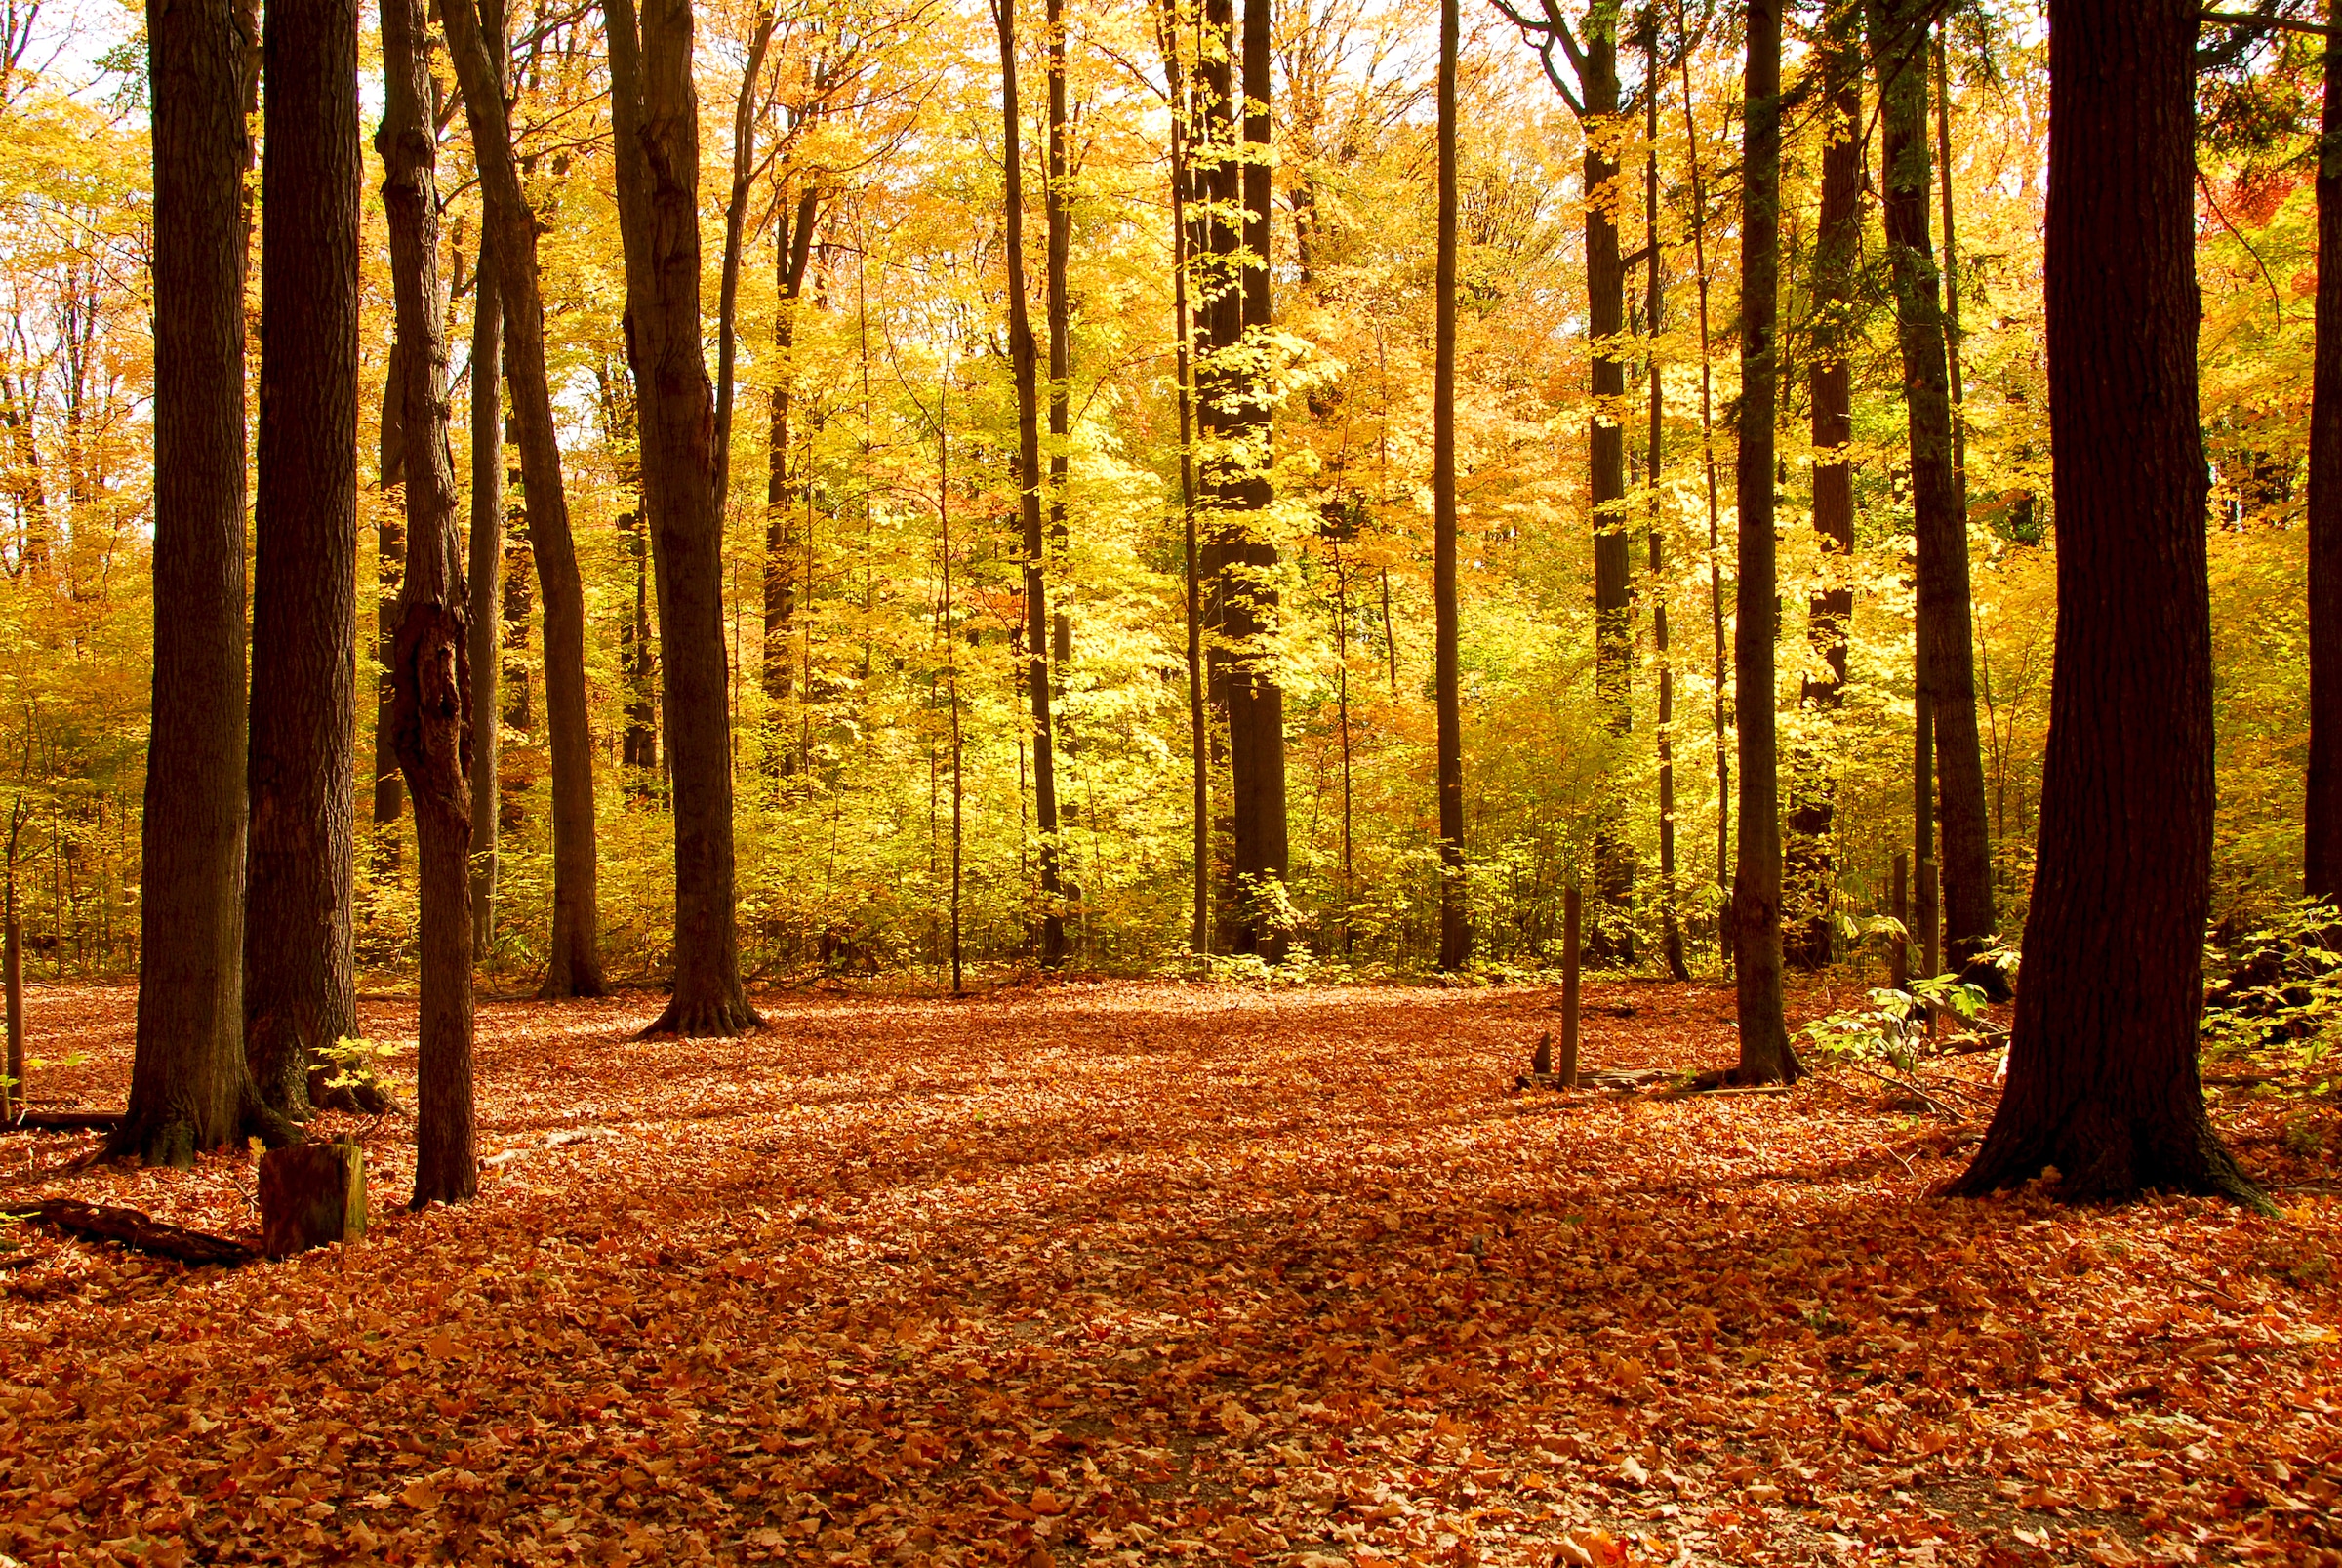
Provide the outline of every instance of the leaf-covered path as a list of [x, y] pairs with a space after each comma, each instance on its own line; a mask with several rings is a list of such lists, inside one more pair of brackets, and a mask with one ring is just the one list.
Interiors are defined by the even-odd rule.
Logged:
[[[2282, 1222], [2191, 1200], [2076, 1213], [2027, 1194], [1984, 1205], [1927, 1199], [1956, 1132], [1889, 1106], [1880, 1084], [1836, 1073], [1776, 1097], [1507, 1092], [1558, 999], [1547, 990], [1253, 990], [1115, 983], [949, 1000], [851, 995], [762, 998], [772, 1027], [742, 1042], [632, 1043], [656, 1002], [482, 1006], [483, 1198], [465, 1210], [406, 1214], [406, 1124], [367, 1132], [377, 1226], [360, 1246], [198, 1273], [25, 1230], [0, 1267], [0, 1549], [22, 1561], [584, 1561], [1432, 1563], [2335, 1560], [2342, 1456], [2342, 1201], [2331, 1195], [2337, 1116], [2223, 1111], [2248, 1165], [2281, 1187]], [[216, 1156], [192, 1176], [113, 1168], [44, 1181], [86, 1139], [17, 1135], [0, 1142], [0, 1198], [72, 1195], [226, 1231], [251, 1229], [249, 1161]], [[1590, 985], [1590, 1065], [1706, 1066], [1730, 1059], [1729, 994], [1691, 985]], [[40, 993], [35, 1053], [91, 1052], [34, 1091], [117, 1103], [128, 1070], [129, 992]], [[413, 1003], [367, 1004], [379, 1039], [412, 1035]], [[1971, 1059], [1961, 1096], [1989, 1096], [1987, 1059]]]

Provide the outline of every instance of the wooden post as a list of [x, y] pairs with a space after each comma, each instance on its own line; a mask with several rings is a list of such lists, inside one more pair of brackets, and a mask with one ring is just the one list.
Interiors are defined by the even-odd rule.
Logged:
[[1565, 891], [1565, 924], [1561, 1060], [1557, 1075], [1563, 1088], [1577, 1087], [1580, 1033], [1580, 988], [1582, 898], [1580, 888], [1573, 882]]
[[1902, 930], [1890, 946], [1890, 985], [1897, 990], [1908, 989], [1910, 982], [1910, 916], [1908, 881], [1909, 864], [1907, 854], [1897, 853], [1893, 859], [1892, 881], [1892, 915]]

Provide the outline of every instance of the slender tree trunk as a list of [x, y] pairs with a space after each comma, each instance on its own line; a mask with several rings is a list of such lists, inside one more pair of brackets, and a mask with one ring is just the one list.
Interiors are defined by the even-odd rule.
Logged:
[[497, 259], [509, 383], [520, 451], [528, 533], [543, 596], [546, 704], [552, 755], [554, 867], [553, 915], [541, 999], [602, 995], [606, 991], [598, 944], [598, 906], [591, 744], [585, 668], [586, 618], [582, 578], [572, 535], [546, 366], [535, 220], [521, 185], [496, 59], [502, 39], [492, 48], [471, 0], [440, 0], [464, 96], [494, 241], [488, 252]]
[[1188, 286], [1192, 255], [1188, 196], [1191, 173], [1188, 149], [1191, 96], [1178, 49], [1180, 8], [1176, 0], [1165, 0], [1157, 16], [1158, 34], [1172, 105], [1170, 184], [1172, 212], [1175, 357], [1180, 432], [1180, 476], [1183, 534], [1183, 577], [1191, 771], [1191, 791], [1192, 880], [1191, 949], [1199, 955], [1211, 952], [1210, 751], [1205, 697], [1193, 455], [1194, 426], [1190, 356], [1191, 330]]
[[[1825, 143], [1812, 279], [1814, 346], [1809, 370], [1813, 469], [1813, 522], [1825, 574], [1807, 599], [1807, 635], [1818, 668], [1801, 682], [1801, 704], [1813, 715], [1837, 713], [1847, 676], [1847, 633], [1852, 612], [1851, 571], [1855, 522], [1849, 348], [1855, 340], [1851, 312], [1862, 220], [1863, 153], [1861, 16], [1854, 0], [1838, 0], [1825, 16], [1821, 55], [1829, 141]], [[1828, 745], [1809, 738], [1798, 746], [1785, 838], [1790, 914], [1785, 926], [1785, 958], [1802, 969], [1819, 970], [1832, 960], [1836, 885], [1834, 845], [1835, 786]]]
[[467, 1200], [477, 1191], [472, 1065], [471, 921], [469, 873], [471, 725], [465, 586], [448, 435], [448, 354], [438, 264], [438, 225], [424, 10], [421, 0], [381, 0], [385, 110], [377, 143], [386, 171], [383, 193], [389, 234], [403, 382], [389, 392], [401, 399], [407, 442], [405, 505], [409, 550], [393, 639], [393, 744], [415, 808], [422, 908], [415, 1206]]
[[[1725, 715], [1727, 663], [1721, 586], [1718, 477], [1714, 436], [1713, 359], [1710, 306], [1711, 276], [1705, 245], [1706, 188], [1699, 154], [1688, 48], [1679, 61], [1693, 195], [1693, 234], [1701, 352], [1701, 424], [1708, 523], [1708, 555], [1713, 643], [1713, 724], [1717, 777], [1716, 886], [1727, 897], [1730, 889], [1731, 797], [1730, 752]], [[1728, 931], [1720, 945], [1727, 964], [1733, 959], [1733, 946]]]
[[301, 1119], [310, 1108], [309, 1076], [340, 1039], [356, 1033], [352, 957], [353, 759], [355, 747], [358, 222], [362, 171], [358, 126], [356, 0], [276, 0], [266, 11], [261, 351], [248, 779], [250, 820], [244, 929], [244, 1011], [249, 1061], [257, 1091], [274, 1110]]
[[1976, 1161], [1949, 1189], [1972, 1195], [2018, 1184], [2052, 1166], [2068, 1200], [2121, 1199], [2153, 1187], [2215, 1193], [2266, 1208], [2206, 1119], [2197, 1059], [2214, 806], [2212, 663], [2205, 543], [2206, 472], [2199, 420], [2194, 214], [2197, 6], [2190, 0], [2053, 0], [2050, 9], [2050, 152], [2044, 288], [2057, 551], [2058, 612], [2037, 864], [2005, 1090]]
[[801, 489], [791, 465], [796, 324], [819, 208], [819, 189], [808, 183], [793, 205], [780, 205], [776, 245], [776, 278], [779, 294], [775, 330], [776, 367], [772, 387], [762, 610], [764, 630], [762, 670], [765, 693], [775, 708], [775, 733], [767, 750], [768, 768], [784, 776], [796, 772], [796, 748], [784, 732], [795, 675], [795, 619], [800, 593], [798, 571], [804, 546], [795, 528]]
[[[373, 751], [372, 819], [375, 828], [379, 874], [397, 864], [397, 838], [389, 829], [401, 814], [403, 791], [391, 741], [392, 688], [390, 670], [396, 601], [406, 549], [405, 520], [396, 509], [385, 507], [378, 512], [377, 538], [376, 673], [377, 703]], [[385, 491], [404, 483], [407, 444], [403, 409], [396, 407], [397, 398], [385, 396], [381, 422], [380, 483]], [[405, 380], [400, 347], [394, 341], [384, 383], [395, 386]]]
[[1457, 264], [1457, 170], [1456, 75], [1460, 26], [1458, 0], [1442, 0], [1437, 96], [1437, 207], [1433, 465], [1436, 782], [1441, 863], [1438, 963], [1441, 970], [1459, 970], [1469, 957], [1471, 945], [1467, 901], [1460, 719], [1458, 575], [1454, 401]]
[[759, 107], [756, 92], [778, 19], [778, 8], [767, 7], [756, 20], [735, 102], [731, 175], [725, 212], [725, 231], [721, 255], [717, 322], [718, 350], [715, 400], [715, 489], [719, 506], [728, 508], [730, 449], [735, 409], [738, 298], [748, 202], [754, 176], [755, 130]]
[[1735, 1076], [1742, 1082], [1793, 1081], [1803, 1073], [1784, 1024], [1781, 946], [1782, 866], [1778, 806], [1775, 645], [1778, 623], [1774, 511], [1781, 138], [1780, 63], [1782, 0], [1750, 0], [1747, 19], [1746, 108], [1742, 224], [1742, 381], [1737, 485], [1739, 565], [1735, 636], [1740, 778], [1738, 856], [1730, 913], [1736, 956], [1740, 1055]]
[[248, 20], [233, 0], [184, 0], [151, 8], [147, 27], [154, 176], [154, 587], [153, 690], [141, 836], [141, 978], [128, 1113], [107, 1146], [150, 1163], [191, 1167], [195, 1153], [232, 1144], [260, 1106], [245, 1060], [241, 975], [246, 806], [244, 287], [247, 232], [241, 180], [249, 153], [245, 116]]
[[[1632, 554], [1626, 507], [1625, 430], [1626, 361], [1618, 346], [1626, 330], [1626, 290], [1615, 206], [1600, 193], [1615, 191], [1620, 172], [1616, 141], [1623, 130], [1617, 63], [1618, 7], [1597, 4], [1587, 19], [1579, 74], [1583, 97], [1586, 260], [1591, 382], [1595, 407], [1589, 425], [1589, 481], [1594, 522], [1595, 673], [1598, 707], [1608, 734], [1624, 738], [1633, 728]], [[1634, 957], [1633, 898], [1635, 867], [1623, 827], [1625, 792], [1608, 788], [1595, 828], [1594, 878], [1595, 908], [1588, 954], [1595, 963], [1631, 963]]]
[[[1046, 237], [1045, 277], [1050, 387], [1047, 407], [1050, 436], [1048, 497], [1049, 546], [1063, 575], [1068, 535], [1066, 490], [1070, 472], [1070, 302], [1069, 284], [1070, 239], [1070, 142], [1067, 103], [1067, 59], [1064, 0], [1046, 0], [1047, 119], [1047, 180], [1044, 195]], [[1052, 655], [1054, 679], [1062, 686], [1064, 665], [1070, 659], [1071, 625], [1062, 588], [1052, 626]], [[1070, 733], [1064, 744], [1071, 749]]]
[[[2309, 537], [2310, 739], [2305, 814], [2305, 891], [2309, 897], [2342, 903], [2342, 49], [2329, 34], [2325, 57], [2325, 79], [2318, 174], [2318, 257], [2310, 467], [2307, 509]], [[2342, 20], [2342, 6], [2328, 2], [2328, 25]]]
[[1917, 543], [1918, 677], [1931, 716], [1942, 810], [1944, 915], [1951, 960], [1958, 965], [1990, 944], [1993, 924], [1989, 831], [1975, 700], [1966, 528], [1954, 472], [1949, 377], [1938, 275], [1929, 235], [1929, 206], [1933, 190], [1927, 118], [1927, 23], [1933, 0], [1870, 0], [1871, 49], [1879, 82], [1885, 224], [1892, 262], [1909, 427]]
[[733, 1035], [761, 1022], [747, 1001], [739, 973], [727, 663], [722, 625], [722, 513], [716, 486], [713, 399], [702, 348], [697, 188], [699, 158], [690, 0], [646, 0], [638, 32], [634, 0], [606, 0], [620, 216], [627, 282], [627, 342], [639, 412], [642, 487], [656, 570], [667, 753], [671, 770], [676, 841], [676, 937], [673, 997], [646, 1034]]
[[[505, 425], [502, 368], [503, 312], [495, 275], [495, 239], [484, 229], [476, 278], [471, 345], [467, 648], [475, 721], [472, 780], [474, 955], [485, 962], [493, 950], [499, 870], [499, 785], [501, 767], [500, 647], [504, 546]], [[497, 0], [486, 0], [483, 10], [494, 14]]]
[[1036, 352], [1030, 321], [1023, 249], [1022, 132], [1017, 85], [1016, 0], [993, 0], [1001, 60], [1004, 141], [1004, 190], [1011, 348], [1018, 403], [1018, 476], [1023, 555], [1025, 684], [1031, 723], [1032, 776], [1042, 904], [1039, 935], [1041, 963], [1052, 967], [1063, 961], [1064, 944], [1049, 669], [1049, 623], [1045, 567]]
[[1659, 683], [1656, 744], [1659, 773], [1662, 958], [1672, 979], [1688, 981], [1678, 913], [1674, 752], [1674, 683], [1664, 560], [1660, 483], [1663, 466], [1664, 391], [1656, 346], [1662, 328], [1664, 299], [1659, 209], [1659, 27], [1655, 9], [1645, 14], [1643, 28], [1645, 135], [1646, 327], [1652, 346], [1648, 368], [1648, 418], [1646, 447], [1650, 499], [1648, 560], [1653, 595], [1653, 633]]

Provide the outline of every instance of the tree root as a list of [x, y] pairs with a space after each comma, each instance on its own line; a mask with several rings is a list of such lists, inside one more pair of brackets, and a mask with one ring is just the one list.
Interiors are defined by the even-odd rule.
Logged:
[[1933, 1196], [1981, 1197], [2019, 1186], [2053, 1169], [2059, 1174], [2053, 1195], [2066, 1204], [2128, 1202], [2155, 1190], [2219, 1197], [2265, 1216], [2275, 1216], [2276, 1208], [2240, 1167], [2207, 1119], [2197, 1115], [2194, 1127], [2164, 1128], [2120, 1119], [2104, 1104], [2085, 1101], [2071, 1109], [2061, 1124], [2049, 1129], [2018, 1129], [2009, 1124], [2006, 1101], [1968, 1169], [1935, 1187]]
[[731, 1038], [760, 1028], [765, 1021], [742, 998], [719, 998], [687, 1003], [678, 996], [649, 1025], [637, 1032], [636, 1039], [670, 1038]]
[[157, 1221], [140, 1211], [53, 1198], [27, 1208], [9, 1208], [6, 1212], [22, 1221], [89, 1240], [106, 1241], [196, 1266], [218, 1265], [232, 1266], [259, 1256], [245, 1243]]

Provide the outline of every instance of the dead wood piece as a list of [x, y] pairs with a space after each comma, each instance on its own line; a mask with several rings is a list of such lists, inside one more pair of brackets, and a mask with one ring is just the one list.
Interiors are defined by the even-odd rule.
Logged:
[[11, 1207], [7, 1212], [21, 1220], [87, 1240], [110, 1241], [134, 1250], [198, 1266], [216, 1265], [233, 1266], [257, 1256], [249, 1244], [161, 1222], [137, 1210], [51, 1198], [29, 1208]]
[[7, 1116], [0, 1124], [0, 1130], [44, 1131], [111, 1131], [120, 1125], [124, 1115], [123, 1111], [47, 1110], [28, 1109]]
[[295, 1145], [269, 1151], [260, 1163], [259, 1186], [262, 1220], [262, 1248], [272, 1259], [336, 1242], [357, 1240], [366, 1229], [367, 1208], [363, 1150], [351, 1141]]

